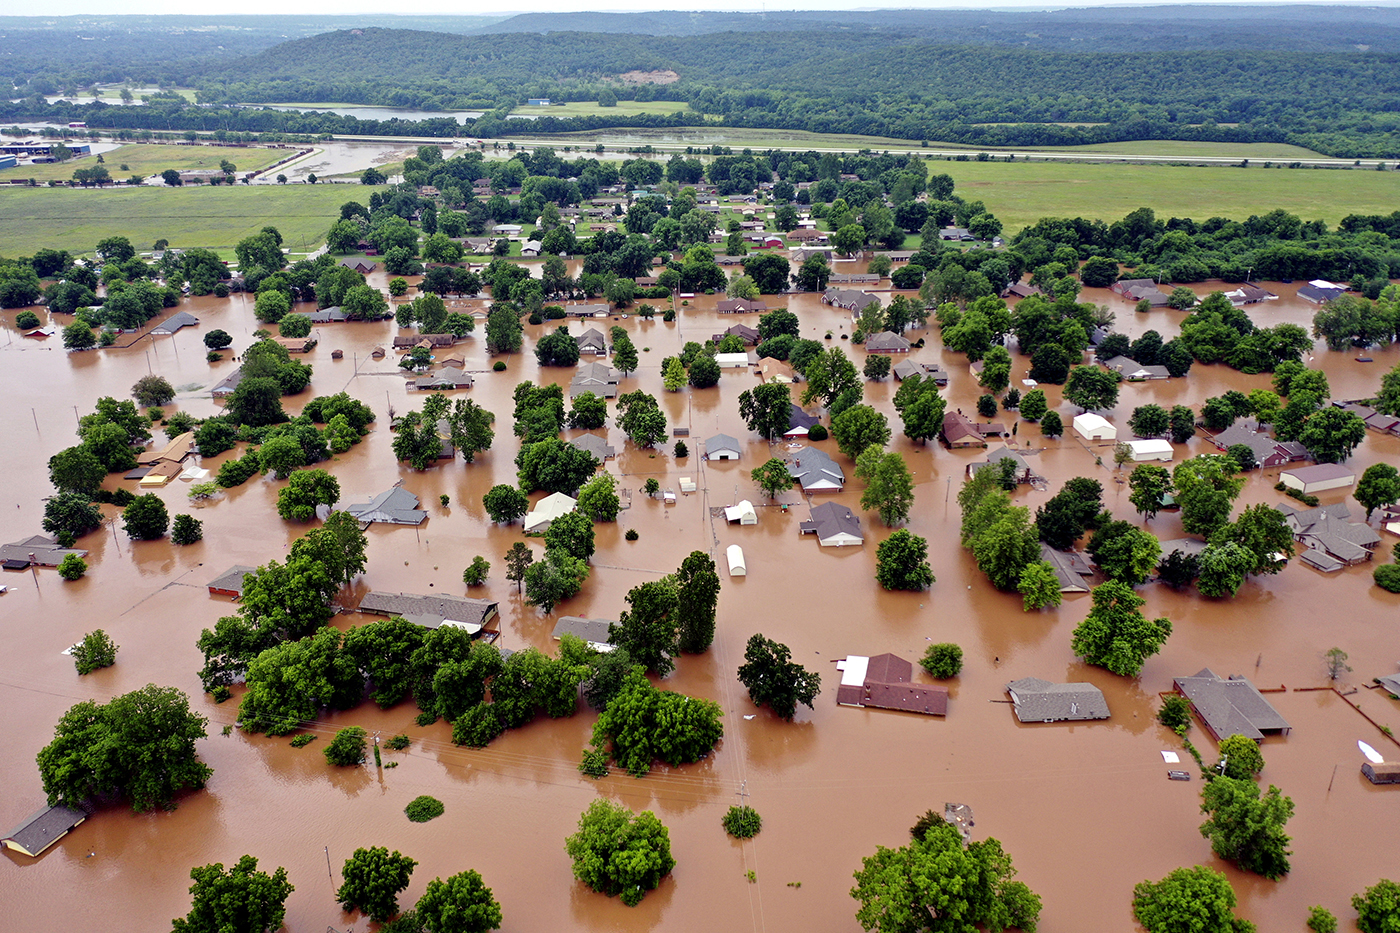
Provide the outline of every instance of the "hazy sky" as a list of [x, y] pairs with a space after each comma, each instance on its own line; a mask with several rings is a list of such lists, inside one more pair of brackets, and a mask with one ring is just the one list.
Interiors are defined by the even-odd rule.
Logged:
[[[757, 11], [853, 9], [827, 0], [778, 0], [769, 3], [758, 0], [588, 0], [539, 0], [526, 6], [508, 3], [465, 3], [460, 0], [405, 0], [392, 11], [397, 14], [514, 14], [525, 11], [613, 11], [694, 10]], [[305, 0], [245, 0], [234, 7], [200, 10], [191, 7], [186, 0], [128, 0], [115, 6], [108, 0], [51, 0], [43, 5], [42, 15], [138, 13], [153, 14], [287, 14], [339, 14], [386, 13], [383, 0], [342, 0], [330, 7]], [[1139, 5], [1105, 0], [1078, 0], [1072, 3], [1047, 3], [1042, 0], [1000, 0], [986, 4], [970, 3], [966, 0], [908, 0], [886, 4], [863, 4], [855, 9], [899, 9], [922, 8], [947, 9], [1058, 9], [1072, 6]], [[16, 0], [0, 0], [0, 14], [29, 15], [40, 11]], [[1218, 0], [1235, 4], [1265, 2], [1275, 3], [1279, 0]]]

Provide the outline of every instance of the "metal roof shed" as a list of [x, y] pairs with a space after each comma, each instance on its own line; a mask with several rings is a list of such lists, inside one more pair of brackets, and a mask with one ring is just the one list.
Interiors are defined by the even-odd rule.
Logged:
[[726, 550], [726, 554], [730, 576], [746, 576], [747, 574], [745, 557], [742, 548], [738, 545], [730, 545]]

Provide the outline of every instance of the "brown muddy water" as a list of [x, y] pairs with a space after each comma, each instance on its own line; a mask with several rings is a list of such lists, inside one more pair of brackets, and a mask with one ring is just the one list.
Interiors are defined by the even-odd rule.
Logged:
[[[716, 389], [663, 394], [658, 364], [684, 344], [757, 316], [716, 316], [713, 298], [699, 297], [672, 323], [622, 320], [641, 352], [642, 368], [622, 384], [656, 394], [672, 423], [690, 427], [689, 459], [631, 449], [614, 427], [608, 438], [623, 453], [606, 467], [633, 491], [652, 475], [666, 488], [691, 475], [701, 490], [670, 507], [638, 496], [614, 525], [600, 525], [593, 577], [556, 612], [616, 618], [628, 588], [674, 569], [693, 548], [715, 555], [724, 580], [716, 641], [707, 655], [683, 657], [666, 687], [715, 699], [724, 708], [726, 737], [714, 756], [697, 766], [592, 782], [574, 770], [595, 716], [538, 721], [478, 751], [453, 747], [446, 724], [417, 728], [411, 703], [382, 712], [369, 704], [314, 724], [321, 740], [299, 751], [282, 739], [220, 733], [235, 718], [235, 701], [216, 706], [199, 692], [196, 635], [235, 607], [204, 589], [227, 565], [280, 559], [302, 529], [276, 517], [277, 481], [262, 477], [191, 510], [182, 480], [159, 491], [173, 512], [192, 511], [205, 523], [203, 543], [130, 542], [117, 526], [84, 537], [91, 568], [85, 580], [65, 584], [53, 570], [4, 574], [0, 610], [0, 746], [5, 750], [0, 824], [14, 825], [42, 801], [34, 757], [67, 707], [157, 683], [182, 688], [211, 725], [199, 752], [215, 771], [206, 791], [186, 796], [174, 812], [139, 815], [113, 808], [93, 817], [36, 861], [8, 852], [0, 873], [7, 924], [45, 930], [104, 927], [159, 929], [188, 909], [189, 867], [251, 854], [290, 873], [289, 931], [374, 928], [335, 904], [340, 864], [359, 846], [388, 845], [420, 861], [401, 903], [411, 905], [432, 878], [477, 868], [504, 907], [504, 930], [856, 931], [851, 874], [878, 845], [901, 846], [918, 814], [953, 800], [973, 806], [976, 838], [998, 837], [1043, 903], [1045, 933], [1108, 933], [1131, 929], [1132, 885], [1199, 862], [1227, 871], [1245, 914], [1265, 931], [1300, 928], [1309, 904], [1324, 904], [1348, 922], [1350, 895], [1395, 871], [1393, 840], [1400, 825], [1400, 791], [1370, 786], [1359, 774], [1358, 738], [1397, 758], [1400, 749], [1332, 692], [1293, 692], [1325, 683], [1320, 653], [1335, 645], [1351, 653], [1349, 686], [1397, 670], [1400, 598], [1371, 585], [1369, 565], [1324, 576], [1296, 563], [1221, 603], [1146, 586], [1147, 611], [1172, 619], [1175, 634], [1134, 682], [1078, 662], [1068, 645], [1089, 599], [1070, 596], [1058, 610], [1026, 615], [1017, 596], [994, 592], [959, 545], [955, 489], [977, 453], [891, 442], [915, 470], [918, 498], [908, 528], [928, 538], [937, 582], [927, 593], [884, 593], [873, 580], [876, 542], [889, 532], [866, 514], [864, 548], [823, 550], [796, 531], [807, 504], [789, 492], [789, 511], [764, 506], [757, 527], [727, 527], [710, 510], [743, 498], [763, 501], [747, 473], [771, 453], [738, 419], [736, 397], [755, 377], [727, 370]], [[331, 463], [346, 499], [373, 494], [402, 479], [432, 514], [422, 528], [371, 528], [368, 569], [346, 601], [372, 589], [463, 594], [460, 571], [479, 552], [495, 564], [483, 595], [501, 601], [501, 645], [550, 649], [553, 620], [524, 605], [502, 575], [501, 557], [521, 530], [488, 526], [479, 499], [493, 483], [514, 481], [510, 391], [521, 379], [568, 382], [570, 370], [540, 370], [531, 354], [507, 357], [507, 373], [483, 372], [469, 395], [498, 414], [496, 448], [470, 467], [458, 462], [417, 474], [394, 463], [386, 414], [420, 405], [391, 360], [369, 359], [395, 332], [388, 323], [323, 326], [311, 390], [288, 404], [344, 390], [372, 405], [380, 419], [363, 443]], [[104, 393], [123, 398], [140, 375], [162, 373], [180, 390], [176, 406], [202, 416], [218, 411], [207, 390], [237, 364], [205, 362], [201, 331], [223, 327], [244, 348], [257, 326], [246, 299], [186, 301], [202, 328], [138, 341], [132, 348], [74, 354], [18, 335], [7, 311], [0, 346], [3, 499], [4, 541], [38, 533], [50, 454], [74, 443], [76, 418]], [[1295, 799], [1293, 873], [1274, 884], [1215, 860], [1197, 829], [1200, 782], [1168, 782], [1160, 750], [1181, 747], [1153, 718], [1157, 692], [1205, 666], [1289, 690], [1271, 697], [1295, 728], [1265, 743], [1265, 779]], [[598, 795], [656, 811], [671, 831], [677, 870], [634, 910], [574, 882], [562, 840]], [[890, 651], [916, 661], [930, 641], [957, 641], [967, 654], [946, 719], [836, 707], [834, 659]], [[752, 706], [734, 673], [754, 631], [781, 641], [826, 681], [815, 708], [787, 724]], [[1024, 676], [1090, 681], [1105, 690], [1113, 718], [1092, 725], [1018, 725], [1005, 701], [1004, 683]], [[1110, 457], [1071, 438], [1047, 442], [1022, 422], [1019, 443], [1036, 449], [1051, 490], [1016, 494], [1033, 508], [1075, 474], [1099, 477], [1115, 515], [1137, 521]], [[1123, 386], [1116, 423], [1145, 401], [1195, 404], [1230, 387], [1264, 387], [1269, 379], [1199, 365], [1182, 381]], [[349, 724], [414, 738], [394, 769], [330, 769], [319, 752], [332, 731]], [[1367, 364], [1318, 348], [1336, 397], [1367, 395], [1400, 357], [1392, 347]], [[79, 679], [63, 649], [100, 626], [121, 645], [117, 666]], [[935, 333], [920, 357], [944, 361], [952, 404], [971, 410], [978, 391], [962, 357], [940, 350]], [[719, 819], [741, 790], [764, 817], [763, 833], [742, 845], [723, 834]], [[1122, 331], [1176, 333], [1178, 312], [1136, 313], [1115, 295], [1088, 293], [1116, 311]], [[811, 336], [851, 331], [847, 317], [802, 294], [787, 300]], [[1258, 323], [1309, 322], [1314, 308], [1287, 297], [1249, 310]], [[719, 431], [746, 441], [743, 461], [702, 463], [701, 441]], [[1400, 461], [1400, 439], [1370, 435], [1350, 465]], [[419, 793], [442, 798], [447, 814], [425, 825], [408, 822], [402, 808]], [[1365, 689], [1353, 698], [1379, 722], [1400, 726], [1400, 705]], [[1251, 476], [1241, 503], [1281, 503], [1273, 470]], [[726, 577], [724, 546], [744, 546], [748, 578]], [[470, 369], [490, 369], [479, 333], [462, 344]], [[895, 422], [888, 383], [869, 386], [868, 399]], [[1180, 535], [1179, 519], [1163, 514], [1147, 525], [1163, 539]], [[1178, 459], [1213, 449], [1200, 437], [1177, 449]], [[1190, 735], [1211, 761], [1216, 747], [1198, 726]], [[857, 481], [838, 499], [857, 506]], [[1067, 422], [1075, 410], [1049, 392]], [[342, 628], [367, 619], [342, 614]]]

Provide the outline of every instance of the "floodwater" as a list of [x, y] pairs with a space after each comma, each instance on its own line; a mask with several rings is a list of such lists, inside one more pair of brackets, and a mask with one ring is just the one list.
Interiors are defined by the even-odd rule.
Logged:
[[[1309, 905], [1322, 903], [1349, 923], [1349, 896], [1394, 871], [1393, 839], [1400, 820], [1398, 791], [1370, 786], [1359, 774], [1358, 738], [1397, 758], [1400, 749], [1333, 692], [1294, 692], [1326, 683], [1320, 653], [1335, 645], [1351, 653], [1343, 690], [1396, 670], [1398, 598], [1371, 585], [1369, 565], [1324, 576], [1298, 564], [1245, 586], [1234, 601], [1214, 601], [1145, 586], [1146, 611], [1173, 619], [1175, 633], [1133, 682], [1078, 662], [1069, 635], [1088, 610], [1087, 596], [1068, 597], [1058, 610], [1025, 615], [1018, 596], [994, 592], [959, 545], [955, 487], [978, 453], [917, 446], [898, 436], [890, 383], [870, 385], [866, 399], [889, 415], [918, 484], [910, 530], [929, 539], [936, 584], [926, 593], [884, 593], [873, 580], [876, 545], [889, 531], [864, 513], [865, 547], [826, 550], [796, 532], [807, 503], [788, 492], [786, 513], [765, 503], [747, 473], [772, 453], [738, 419], [736, 397], [755, 377], [727, 370], [716, 389], [662, 393], [660, 359], [750, 316], [715, 315], [713, 297], [697, 297], [672, 324], [626, 319], [643, 364], [621, 387], [655, 393], [672, 424], [690, 427], [690, 457], [631, 449], [614, 427], [608, 438], [622, 453], [605, 467], [632, 491], [653, 475], [671, 489], [688, 474], [700, 488], [670, 507], [637, 495], [616, 524], [599, 526], [593, 576], [557, 613], [616, 618], [628, 588], [672, 570], [694, 548], [715, 555], [724, 581], [715, 644], [706, 655], [683, 657], [666, 687], [718, 701], [727, 733], [716, 753], [698, 765], [594, 782], [574, 770], [595, 716], [538, 721], [478, 751], [454, 747], [446, 723], [419, 729], [411, 702], [383, 712], [369, 703], [314, 724], [321, 740], [299, 751], [280, 739], [220, 732], [236, 718], [236, 700], [217, 706], [199, 692], [196, 635], [235, 607], [204, 588], [229, 565], [280, 559], [302, 529], [276, 517], [277, 481], [263, 476], [191, 510], [181, 480], [160, 491], [172, 512], [192, 511], [205, 523], [203, 543], [130, 542], [117, 525], [82, 538], [92, 568], [84, 580], [66, 584], [51, 570], [2, 575], [0, 701], [3, 706], [0, 824], [16, 824], [43, 799], [34, 757], [67, 707], [157, 683], [182, 688], [211, 725], [198, 750], [215, 775], [173, 812], [138, 815], [116, 808], [97, 814], [36, 861], [9, 853], [0, 868], [8, 914], [41, 929], [95, 928], [121, 916], [131, 928], [157, 928], [188, 909], [189, 867], [255, 854], [263, 867], [285, 866], [296, 889], [287, 903], [289, 931], [374, 928], [334, 902], [340, 864], [359, 846], [388, 845], [420, 861], [400, 904], [412, 905], [432, 878], [477, 868], [503, 906], [505, 931], [856, 931], [851, 875], [877, 845], [900, 846], [918, 815], [952, 800], [974, 808], [976, 838], [998, 837], [1043, 905], [1044, 933], [1118, 933], [1131, 928], [1132, 885], [1199, 862], [1227, 871], [1244, 914], [1266, 931], [1296, 928]], [[521, 531], [487, 525], [479, 498], [494, 483], [515, 481], [510, 392], [521, 379], [568, 382], [570, 370], [540, 370], [531, 354], [508, 356], [506, 373], [483, 372], [469, 395], [498, 414], [496, 448], [475, 462], [412, 472], [393, 461], [386, 414], [420, 405], [390, 360], [370, 361], [371, 348], [391, 341], [393, 322], [323, 326], [311, 389], [288, 406], [344, 389], [376, 409], [375, 432], [331, 464], [346, 500], [377, 493], [400, 479], [432, 515], [420, 529], [371, 527], [368, 570], [342, 598], [352, 603], [369, 589], [464, 594], [459, 573], [479, 553], [495, 565], [482, 595], [501, 602], [501, 646], [550, 649], [553, 620], [524, 605], [503, 577], [501, 557]], [[1160, 752], [1180, 744], [1153, 720], [1157, 692], [1205, 666], [1288, 691], [1271, 695], [1294, 731], [1264, 744], [1265, 779], [1295, 799], [1293, 873], [1275, 884], [1215, 860], [1197, 829], [1200, 784], [1168, 782]], [[207, 390], [236, 364], [205, 362], [200, 330], [138, 341], [132, 348], [67, 355], [58, 344], [21, 338], [5, 312], [0, 373], [10, 403], [2, 409], [5, 541], [39, 532], [48, 456], [74, 442], [75, 418], [104, 393], [122, 397], [142, 374], [163, 373], [180, 391], [176, 406], [202, 416], [218, 411]], [[655, 811], [670, 828], [677, 870], [634, 910], [574, 882], [562, 840], [598, 795]], [[915, 661], [931, 641], [959, 642], [967, 656], [946, 719], [836, 707], [834, 659], [890, 651]], [[825, 691], [790, 724], [752, 706], [734, 674], [753, 632], [789, 644], [796, 660], [823, 674]], [[1093, 724], [1018, 725], [1005, 701], [1004, 683], [1025, 676], [1089, 681], [1104, 689], [1113, 718]], [[1045, 443], [1033, 425], [1020, 424], [1019, 442], [1035, 448], [1052, 489], [1015, 496], [1033, 508], [1075, 474], [1099, 477], [1114, 515], [1136, 521], [1118, 474], [1073, 437]], [[1197, 365], [1186, 380], [1123, 386], [1116, 423], [1145, 401], [1195, 404], [1230, 387], [1263, 387], [1268, 379]], [[335, 729], [351, 724], [414, 738], [393, 769], [330, 769], [318, 752]], [[1400, 357], [1392, 347], [1367, 364], [1318, 349], [1336, 397], [1367, 395]], [[246, 298], [188, 300], [203, 330], [221, 327], [245, 348], [257, 326]], [[100, 626], [121, 645], [117, 666], [79, 679], [61, 650]], [[810, 337], [851, 331], [847, 316], [804, 294], [787, 299]], [[1112, 294], [1089, 292], [1117, 312], [1121, 330], [1175, 333], [1179, 312], [1138, 313]], [[950, 403], [970, 411], [978, 392], [961, 356], [942, 352], [934, 333], [921, 358], [941, 359], [951, 374]], [[719, 818], [740, 793], [765, 817], [762, 834], [742, 844], [724, 835]], [[746, 441], [744, 460], [709, 464], [698, 457], [704, 438], [719, 431]], [[1313, 307], [1287, 297], [1249, 310], [1258, 322], [1310, 321]], [[727, 527], [710, 512], [744, 497], [763, 505], [757, 527]], [[1350, 465], [1400, 461], [1400, 439], [1370, 435]], [[447, 814], [425, 825], [408, 822], [401, 810], [420, 793], [442, 798]], [[1400, 724], [1397, 704], [1364, 688], [1351, 698], [1379, 722]], [[1239, 504], [1288, 502], [1272, 490], [1275, 471], [1252, 475]], [[723, 570], [725, 546], [744, 546], [749, 576], [732, 581]], [[489, 370], [480, 333], [461, 344], [471, 370]], [[1179, 518], [1162, 514], [1147, 526], [1164, 539], [1180, 535]], [[1211, 761], [1215, 744], [1196, 727], [1190, 736]], [[1214, 449], [1198, 438], [1178, 449], [1178, 458]], [[857, 507], [860, 482], [836, 498]]]
[[[361, 171], [368, 167], [402, 161], [417, 154], [417, 144], [409, 145], [402, 142], [369, 142], [334, 141], [316, 143], [313, 151], [306, 156], [278, 167], [276, 172], [268, 172], [256, 182], [268, 184], [274, 183], [277, 175], [285, 175], [291, 181], [305, 181], [310, 174], [327, 177], [334, 175]], [[445, 141], [442, 145], [444, 158], [450, 158], [467, 148]]]
[[250, 108], [261, 108], [292, 112], [319, 113], [332, 113], [337, 115], [353, 117], [364, 120], [379, 120], [384, 121], [396, 119], [418, 121], [430, 119], [447, 118], [453, 119], [460, 124], [465, 124], [467, 120], [479, 118], [483, 115], [483, 111], [431, 111], [407, 108], [364, 106], [326, 106], [311, 104], [246, 104]]

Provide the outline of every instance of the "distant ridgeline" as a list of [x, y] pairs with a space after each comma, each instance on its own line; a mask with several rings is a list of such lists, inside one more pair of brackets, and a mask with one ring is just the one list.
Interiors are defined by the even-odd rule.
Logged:
[[[299, 38], [235, 58], [174, 44], [176, 60], [131, 69], [170, 85], [198, 88], [203, 107], [163, 101], [158, 114], [145, 108], [41, 103], [36, 97], [0, 106], [0, 120], [85, 120], [92, 127], [199, 129], [215, 124], [242, 132], [397, 134], [502, 136], [623, 127], [673, 127], [704, 124], [873, 135], [991, 147], [1065, 145], [1138, 139], [1288, 142], [1347, 159], [1400, 157], [1400, 8], [1193, 6], [1085, 9], [1047, 13], [908, 11], [757, 14], [529, 14], [448, 34], [371, 26]], [[231, 107], [249, 101], [324, 102], [488, 112], [478, 120], [366, 121], [326, 114], [312, 116]], [[685, 101], [684, 112], [505, 119], [511, 108], [530, 98], [594, 102], [607, 92], [622, 100]], [[19, 70], [20, 92], [33, 95], [77, 79], [70, 56], [61, 73]], [[638, 83], [618, 76], [670, 71], [669, 83]], [[109, 59], [99, 73], [109, 81], [121, 64]]]

